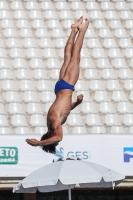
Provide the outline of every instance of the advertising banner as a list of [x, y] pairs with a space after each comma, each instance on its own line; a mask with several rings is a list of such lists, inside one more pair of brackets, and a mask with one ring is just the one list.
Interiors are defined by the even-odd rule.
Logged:
[[40, 135], [0, 135], [0, 177], [24, 177], [28, 175], [39, 168], [50, 163], [59, 158], [65, 159], [69, 157], [70, 158], [79, 158], [85, 161], [88, 161], [96, 163], [112, 169], [121, 173], [127, 176], [133, 176], [133, 135], [100, 135], [95, 134], [91, 135], [77, 135], [64, 135], [63, 140], [59, 144], [55, 155], [44, 152], [40, 147], [35, 147], [28, 145], [25, 141], [26, 138], [35, 138], [40, 139]]

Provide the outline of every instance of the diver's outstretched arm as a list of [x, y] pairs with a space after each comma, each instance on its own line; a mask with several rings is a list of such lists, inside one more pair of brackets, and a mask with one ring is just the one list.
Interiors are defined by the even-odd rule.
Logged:
[[57, 136], [54, 136], [48, 139], [39, 141], [33, 138], [31, 139], [26, 139], [26, 141], [29, 145], [34, 146], [44, 146], [49, 145], [60, 142], [61, 140], [62, 139]]
[[62, 128], [60, 124], [59, 125], [58, 121], [56, 121], [52, 124], [54, 124], [54, 136], [51, 137], [45, 140], [38, 141], [38, 140], [34, 138], [30, 139], [26, 139], [26, 141], [29, 145], [36, 146], [44, 146], [49, 145], [60, 142], [62, 140], [63, 134]]

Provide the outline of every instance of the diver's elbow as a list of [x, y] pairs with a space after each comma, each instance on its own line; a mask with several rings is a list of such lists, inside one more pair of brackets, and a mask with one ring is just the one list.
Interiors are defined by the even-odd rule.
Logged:
[[62, 141], [62, 137], [57, 136], [59, 137], [57, 137], [57, 142], [61, 142]]

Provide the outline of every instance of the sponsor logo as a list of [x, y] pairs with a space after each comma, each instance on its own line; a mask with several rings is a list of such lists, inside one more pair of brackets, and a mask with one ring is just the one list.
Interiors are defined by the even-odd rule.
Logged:
[[56, 156], [64, 160], [64, 159], [69, 158], [73, 158], [74, 159], [79, 158], [83, 160], [87, 160], [91, 159], [91, 153], [87, 151], [74, 151], [64, 152], [64, 148], [62, 147], [61, 146], [59, 150], [56, 150], [56, 152], [55, 156]]
[[0, 165], [5, 164], [17, 164], [18, 162], [18, 149], [15, 147], [0, 147]]
[[131, 158], [133, 158], [133, 147], [124, 147], [123, 152], [124, 150], [124, 162], [130, 162]]

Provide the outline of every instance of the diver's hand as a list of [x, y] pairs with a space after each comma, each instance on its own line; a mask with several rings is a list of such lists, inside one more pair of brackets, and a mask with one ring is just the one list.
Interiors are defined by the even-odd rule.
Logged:
[[33, 138], [31, 139], [26, 139], [26, 141], [29, 145], [34, 146], [39, 146], [39, 141]]
[[84, 98], [83, 94], [81, 94], [77, 96], [77, 103], [79, 103], [80, 104], [83, 100], [83, 96]]

